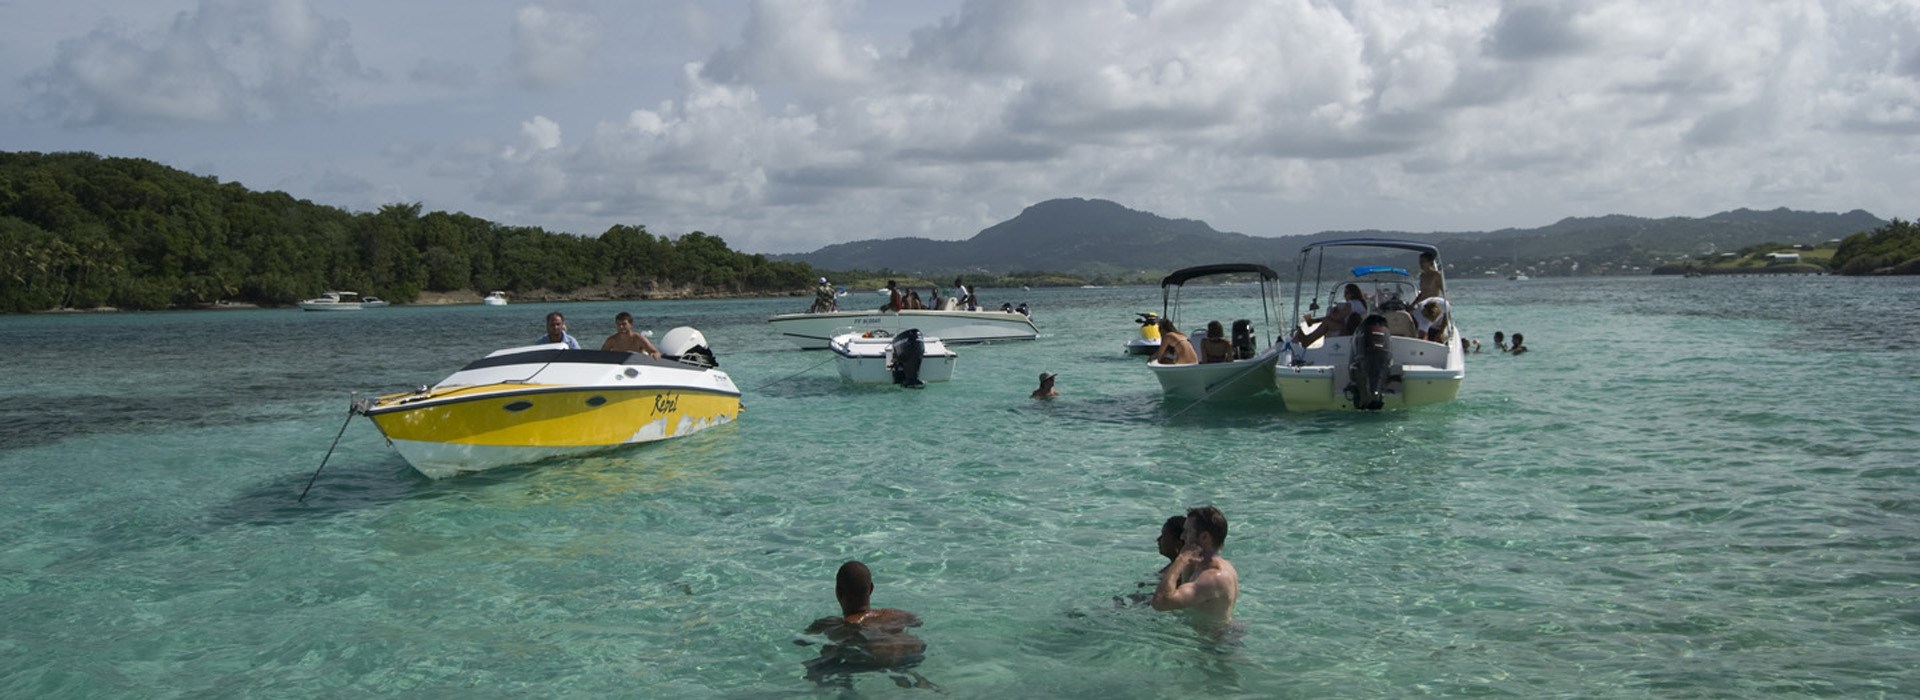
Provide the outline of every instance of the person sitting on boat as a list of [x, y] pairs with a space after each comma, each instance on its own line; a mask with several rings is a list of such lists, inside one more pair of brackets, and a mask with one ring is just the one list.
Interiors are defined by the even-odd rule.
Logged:
[[931, 310], [947, 310], [944, 305], [945, 301], [938, 293], [937, 285], [930, 288], [930, 294], [927, 308]]
[[1042, 372], [1039, 376], [1039, 387], [1030, 394], [1031, 398], [1042, 399], [1053, 398], [1059, 396], [1059, 393], [1055, 386], [1056, 373], [1050, 372]]
[[837, 309], [836, 290], [830, 285], [825, 277], [820, 277], [815, 291], [817, 295], [807, 313], [817, 313], [830, 312]]
[[1415, 298], [1416, 304], [1427, 298], [1444, 296], [1445, 291], [1443, 274], [1437, 269], [1437, 259], [1434, 252], [1421, 252], [1419, 259], [1419, 265], [1421, 270], [1419, 288]]
[[580, 350], [577, 340], [566, 332], [567, 326], [562, 313], [556, 311], [549, 313], [546, 317], [546, 334], [536, 341], [536, 344], [564, 343], [568, 349]]
[[1235, 359], [1235, 353], [1231, 340], [1226, 336], [1222, 323], [1216, 319], [1208, 322], [1205, 336], [1202, 341], [1199, 351], [1199, 363], [1211, 363], [1230, 362]]
[[615, 316], [616, 332], [607, 338], [600, 349], [605, 351], [631, 352], [644, 354], [655, 359], [660, 359], [661, 353], [647, 337], [634, 331], [632, 314], [622, 311]]
[[1427, 297], [1416, 304], [1419, 312], [1416, 316], [1422, 338], [1432, 342], [1443, 342], [1447, 325], [1449, 308], [1447, 303], [1442, 297]]
[[1349, 336], [1358, 326], [1367, 313], [1367, 308], [1364, 296], [1357, 284], [1348, 283], [1344, 288], [1344, 301], [1331, 307], [1325, 316], [1316, 319], [1309, 314], [1302, 317], [1305, 322], [1311, 324], [1318, 324], [1312, 332], [1302, 335], [1296, 331], [1294, 343], [1302, 348], [1309, 347], [1330, 332]]
[[904, 306], [905, 301], [895, 281], [889, 280], [886, 285], [885, 289], [889, 294], [889, 301], [878, 310], [882, 311], [900, 311]]
[[969, 310], [970, 296], [969, 290], [960, 277], [956, 277], [954, 281], [955, 289], [952, 298], [954, 305], [954, 310]]
[[1511, 354], [1516, 355], [1527, 352], [1526, 346], [1524, 345], [1523, 334], [1519, 333], [1515, 333], [1512, 337], [1511, 348], [1507, 351]]
[[908, 290], [906, 298], [904, 308], [912, 310], [923, 310], [926, 308], [917, 292], [913, 290]]
[[853, 673], [875, 670], [912, 676], [912, 685], [931, 687], [930, 683], [909, 669], [924, 659], [926, 643], [906, 630], [923, 624], [912, 612], [892, 608], [872, 609], [870, 599], [874, 588], [870, 568], [858, 561], [847, 561], [836, 573], [835, 593], [842, 615], [820, 618], [807, 627], [804, 634], [823, 634], [827, 639], [818, 656], [806, 662], [807, 678], [818, 683], [843, 682]]
[[1160, 348], [1151, 361], [1163, 364], [1179, 365], [1195, 364], [1199, 361], [1194, 349], [1186, 334], [1180, 332], [1171, 320], [1163, 318], [1158, 321], [1161, 337]]

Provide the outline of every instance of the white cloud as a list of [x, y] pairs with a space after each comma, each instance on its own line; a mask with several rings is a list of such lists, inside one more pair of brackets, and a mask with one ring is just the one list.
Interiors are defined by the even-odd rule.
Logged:
[[521, 85], [535, 89], [549, 89], [581, 81], [590, 67], [601, 40], [598, 17], [587, 11], [532, 5], [520, 9], [514, 17], [513, 32], [514, 41], [513, 64]]
[[230, 123], [263, 121], [334, 108], [336, 90], [345, 83], [378, 79], [378, 74], [361, 68], [347, 39], [350, 31], [344, 21], [323, 17], [301, 0], [202, 0], [194, 10], [178, 13], [164, 31], [148, 34], [107, 24], [85, 35], [59, 42], [52, 64], [30, 76], [36, 102], [44, 115], [69, 123], [142, 127], [172, 123]]
[[[1048, 197], [1095, 196], [1259, 235], [1377, 227], [1422, 230], [1538, 225], [1572, 214], [1703, 214], [1734, 207], [1865, 208], [1883, 216], [1912, 216], [1907, 180], [1920, 158], [1920, 6], [1908, 0], [1746, 0], [1545, 2], [1526, 0], [951, 0], [938, 4], [845, 0], [738, 0], [629, 7], [614, 0], [490, 0], [397, 8], [349, 3], [321, 6], [348, 19], [324, 18], [298, 1], [201, 0], [169, 25], [112, 24], [66, 39], [36, 66], [40, 103], [71, 123], [137, 125], [165, 136], [166, 124], [249, 121], [262, 140], [283, 116], [340, 105], [336, 93], [360, 100], [339, 110], [336, 139], [273, 132], [308, 173], [327, 163], [373, 163], [375, 190], [444, 195], [426, 207], [592, 234], [614, 223], [644, 224], [656, 232], [710, 231], [749, 251], [804, 251], [830, 242], [899, 235], [960, 239]], [[354, 64], [347, 19], [385, 73], [407, 76], [406, 84], [362, 92], [377, 73]], [[193, 148], [182, 138], [177, 162], [267, 160]], [[31, 143], [87, 148], [86, 129]], [[365, 141], [362, 154], [320, 153], [321, 144], [350, 144]], [[498, 79], [476, 69], [505, 59]]]

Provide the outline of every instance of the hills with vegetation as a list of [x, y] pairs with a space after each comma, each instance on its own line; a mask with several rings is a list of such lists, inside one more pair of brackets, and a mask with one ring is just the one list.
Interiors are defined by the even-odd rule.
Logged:
[[1100, 284], [1155, 281], [1163, 273], [1186, 266], [1224, 261], [1261, 262], [1287, 275], [1300, 247], [1311, 241], [1373, 235], [1426, 241], [1440, 245], [1451, 276], [1527, 274], [1531, 276], [1645, 274], [1663, 263], [1768, 243], [1786, 246], [1821, 244], [1888, 225], [1887, 221], [1861, 210], [1839, 213], [1741, 209], [1699, 218], [1675, 217], [1656, 219], [1619, 215], [1564, 219], [1546, 227], [1476, 232], [1328, 231], [1305, 236], [1261, 237], [1218, 231], [1201, 221], [1166, 218], [1101, 199], [1056, 199], [1035, 204], [1013, 218], [983, 230], [965, 241], [935, 241], [922, 238], [898, 238], [831, 245], [810, 253], [778, 256], [828, 269], [889, 269], [938, 278], [957, 273], [1001, 275], [1039, 269], [1067, 272]]
[[257, 192], [139, 159], [102, 157], [86, 153], [0, 153], [0, 312], [106, 307], [129, 309], [191, 308], [220, 301], [283, 306], [330, 289], [352, 290], [405, 304], [425, 293], [480, 290], [611, 298], [787, 293], [808, 287], [818, 273], [806, 264], [731, 251], [722, 239], [696, 231], [672, 239], [648, 233], [643, 226], [616, 225], [594, 238], [498, 224], [460, 213], [422, 212], [419, 204], [384, 206], [378, 212], [355, 213], [295, 198], [283, 192]]
[[[640, 225], [615, 225], [595, 237], [498, 224], [461, 213], [423, 212], [419, 204], [396, 204], [358, 213], [177, 170], [146, 160], [71, 153], [0, 153], [0, 312], [103, 307], [144, 309], [204, 307], [219, 302], [285, 306], [328, 289], [350, 289], [401, 303], [498, 289], [529, 298], [645, 298], [804, 293], [821, 274], [852, 287], [877, 287], [890, 277], [912, 285], [942, 284], [957, 275], [987, 286], [1153, 283], [1173, 268], [1226, 261], [1262, 262], [1288, 275], [1299, 247], [1312, 240], [1383, 235], [1439, 244], [1452, 276], [1633, 274], [1732, 271], [1830, 271], [1846, 274], [1920, 274], [1920, 227], [1857, 210], [1844, 213], [1737, 210], [1700, 218], [1572, 217], [1542, 228], [1471, 232], [1328, 231], [1307, 236], [1265, 237], [1218, 231], [1200, 220], [1170, 219], [1099, 199], [1046, 200], [961, 242], [902, 238], [836, 244], [805, 255], [763, 256], [732, 251], [720, 238], [697, 231], [671, 238], [652, 234]], [[1769, 252], [1800, 249], [1799, 269], [1780, 267]]]

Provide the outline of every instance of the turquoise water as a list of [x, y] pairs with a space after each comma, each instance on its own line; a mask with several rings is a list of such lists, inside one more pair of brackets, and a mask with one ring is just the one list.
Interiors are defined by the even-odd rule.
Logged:
[[[952, 697], [1785, 696], [1875, 697], [1920, 695], [1920, 315], [1920, 279], [1798, 278], [1456, 281], [1456, 314], [1470, 336], [1525, 332], [1533, 354], [1472, 356], [1459, 402], [1403, 413], [1306, 415], [1164, 402], [1140, 361], [1120, 356], [1135, 311], [1159, 309], [1158, 289], [981, 290], [986, 302], [1029, 301], [1044, 335], [1036, 342], [961, 347], [957, 379], [919, 391], [843, 386], [826, 353], [791, 350], [762, 321], [807, 299], [399, 308], [350, 315], [269, 310], [0, 317], [0, 480], [0, 697], [676, 696], [838, 696], [803, 679], [801, 628], [834, 610], [832, 573], [849, 558], [876, 571], [875, 604], [918, 612], [929, 651], [918, 671]], [[594, 457], [432, 482], [415, 474], [362, 418], [351, 423], [305, 504], [294, 501], [345, 421], [348, 394], [430, 383], [491, 349], [531, 341], [549, 309], [566, 311], [576, 335], [597, 343], [623, 309], [657, 332], [686, 323], [702, 328], [747, 396], [741, 421], [688, 438]], [[1225, 551], [1243, 576], [1237, 636], [1221, 642], [1168, 615], [1113, 604], [1162, 565], [1152, 543], [1165, 516], [1216, 503], [1232, 523]], [[1242, 287], [1202, 290], [1189, 318], [1234, 318]], [[931, 697], [870, 674], [852, 682], [858, 696]], [[1060, 400], [1026, 399], [1040, 370], [1059, 371]]]

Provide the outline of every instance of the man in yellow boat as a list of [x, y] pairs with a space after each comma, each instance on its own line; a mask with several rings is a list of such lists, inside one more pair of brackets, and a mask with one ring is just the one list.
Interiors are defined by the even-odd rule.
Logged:
[[548, 314], [546, 318], [546, 334], [536, 341], [536, 344], [565, 343], [568, 349], [580, 349], [577, 339], [566, 333], [567, 327], [563, 314], [556, 311]]
[[642, 353], [656, 359], [660, 358], [661, 354], [648, 338], [635, 332], [633, 328], [633, 318], [631, 314], [623, 311], [615, 316], [616, 332], [607, 338], [600, 349], [604, 351], [618, 351]]

